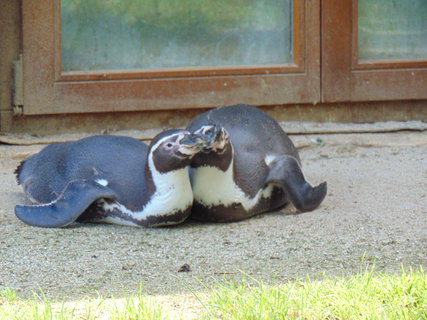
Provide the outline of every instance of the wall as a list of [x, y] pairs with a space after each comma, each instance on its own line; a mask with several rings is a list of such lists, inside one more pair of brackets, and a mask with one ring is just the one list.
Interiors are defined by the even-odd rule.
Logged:
[[12, 127], [12, 98], [13, 66], [13, 61], [18, 58], [21, 46], [21, 1], [15, 0], [1, 0], [0, 3], [0, 83], [0, 131], [9, 131]]
[[[0, 0], [0, 7], [0, 132], [24, 132], [34, 134], [49, 134], [53, 133], [82, 131], [98, 133], [121, 129], [147, 129], [157, 127], [170, 127], [185, 126], [188, 121], [204, 110], [139, 112], [123, 113], [83, 114], [48, 116], [49, 115], [27, 117], [13, 116], [12, 103], [13, 61], [18, 58], [22, 45], [21, 40], [22, 36], [21, 21], [21, 1], [15, 0]], [[393, 102], [357, 103], [346, 103], [311, 105], [297, 105], [270, 107], [263, 108], [280, 121], [307, 121], [358, 122], [422, 120], [427, 119], [427, 101], [391, 101]]]

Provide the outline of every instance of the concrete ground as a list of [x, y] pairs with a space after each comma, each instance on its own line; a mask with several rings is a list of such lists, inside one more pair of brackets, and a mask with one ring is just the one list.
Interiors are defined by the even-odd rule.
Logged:
[[[187, 222], [175, 227], [156, 229], [148, 229], [111, 225], [82, 224], [62, 229], [47, 229], [31, 227], [20, 222], [14, 215], [14, 205], [28, 203], [12, 172], [20, 161], [43, 148], [41, 144], [21, 145], [24, 143], [49, 142], [49, 138], [2, 136], [0, 140], [20, 145], [0, 144], [0, 288], [7, 287], [15, 289], [22, 297], [31, 296], [33, 290], [41, 289], [50, 297], [77, 299], [87, 296], [107, 295], [121, 296], [124, 290], [128, 293], [137, 292], [141, 283], [144, 291], [154, 295], [190, 293], [188, 286], [195, 290], [203, 290], [205, 286], [223, 278], [242, 278], [242, 272], [270, 283], [278, 283], [306, 276], [316, 277], [323, 273], [333, 276], [355, 273], [375, 264], [376, 270], [382, 272], [400, 272], [402, 266], [427, 269], [427, 131], [427, 124], [419, 123], [414, 128], [404, 123], [395, 127], [381, 130], [381, 125], [372, 124], [362, 128], [345, 130], [331, 126], [328, 134], [322, 134], [321, 124], [316, 134], [313, 126], [305, 130], [296, 130], [291, 138], [299, 148], [307, 180], [314, 185], [327, 180], [329, 192], [323, 204], [313, 212], [297, 214], [292, 206], [282, 211], [261, 215], [238, 223], [218, 224]], [[190, 266], [190, 272], [177, 272], [185, 263]]]

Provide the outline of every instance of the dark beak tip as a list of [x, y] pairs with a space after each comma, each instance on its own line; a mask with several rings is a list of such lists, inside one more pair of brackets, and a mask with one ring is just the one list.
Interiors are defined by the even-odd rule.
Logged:
[[207, 140], [203, 137], [199, 135], [193, 134], [185, 136], [180, 142], [180, 145], [190, 149], [200, 150], [210, 143], [210, 141], [205, 141]]
[[180, 142], [180, 144], [188, 148], [200, 149], [204, 149], [209, 148], [216, 143], [221, 142], [224, 137], [223, 130], [222, 126], [214, 124], [211, 129], [204, 133], [190, 133], [186, 135]]

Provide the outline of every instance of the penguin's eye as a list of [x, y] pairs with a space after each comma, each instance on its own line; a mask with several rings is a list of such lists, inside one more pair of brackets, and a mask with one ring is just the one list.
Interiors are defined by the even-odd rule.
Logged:
[[170, 142], [169, 142], [164, 145], [164, 149], [167, 151], [169, 151], [173, 149], [174, 144]]

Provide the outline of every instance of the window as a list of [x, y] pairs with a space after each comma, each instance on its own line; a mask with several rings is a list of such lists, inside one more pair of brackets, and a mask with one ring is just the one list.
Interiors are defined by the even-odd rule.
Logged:
[[265, 1], [251, 0], [183, 0], [179, 1], [163, 0], [152, 1], [126, 0], [93, 0], [89, 1], [75, 0], [62, 0], [61, 5], [61, 35], [62, 71], [113, 70], [128, 69], [149, 70], [163, 68], [211, 67], [226, 66], [250, 66], [255, 65], [266, 66], [283, 65], [292, 63], [292, 1], [288, 0]]
[[423, 0], [402, 1], [378, 0], [359, 0], [358, 5], [358, 55], [360, 61], [411, 60], [423, 59], [427, 61], [427, 1]]
[[322, 1], [322, 101], [373, 101], [423, 99], [427, 99], [427, 23], [427, 6], [425, 0], [364, 0], [354, 1], [346, 0], [340, 1]]
[[223, 0], [219, 1], [185, 0], [179, 2], [170, 0], [127, 1], [34, 0], [24, 3], [24, 76], [26, 84], [24, 94], [24, 114], [45, 114], [195, 108], [240, 103], [263, 105], [320, 101], [319, 74], [319, 0], [307, 1], [273, 0]]
[[24, 115], [200, 108], [242, 103], [257, 105], [275, 105], [345, 101], [370, 101], [416, 99], [427, 99], [427, 8], [425, 0], [404, 1], [386, 0], [217, 0], [143, 0], [34, 0], [23, 2], [24, 92]]

